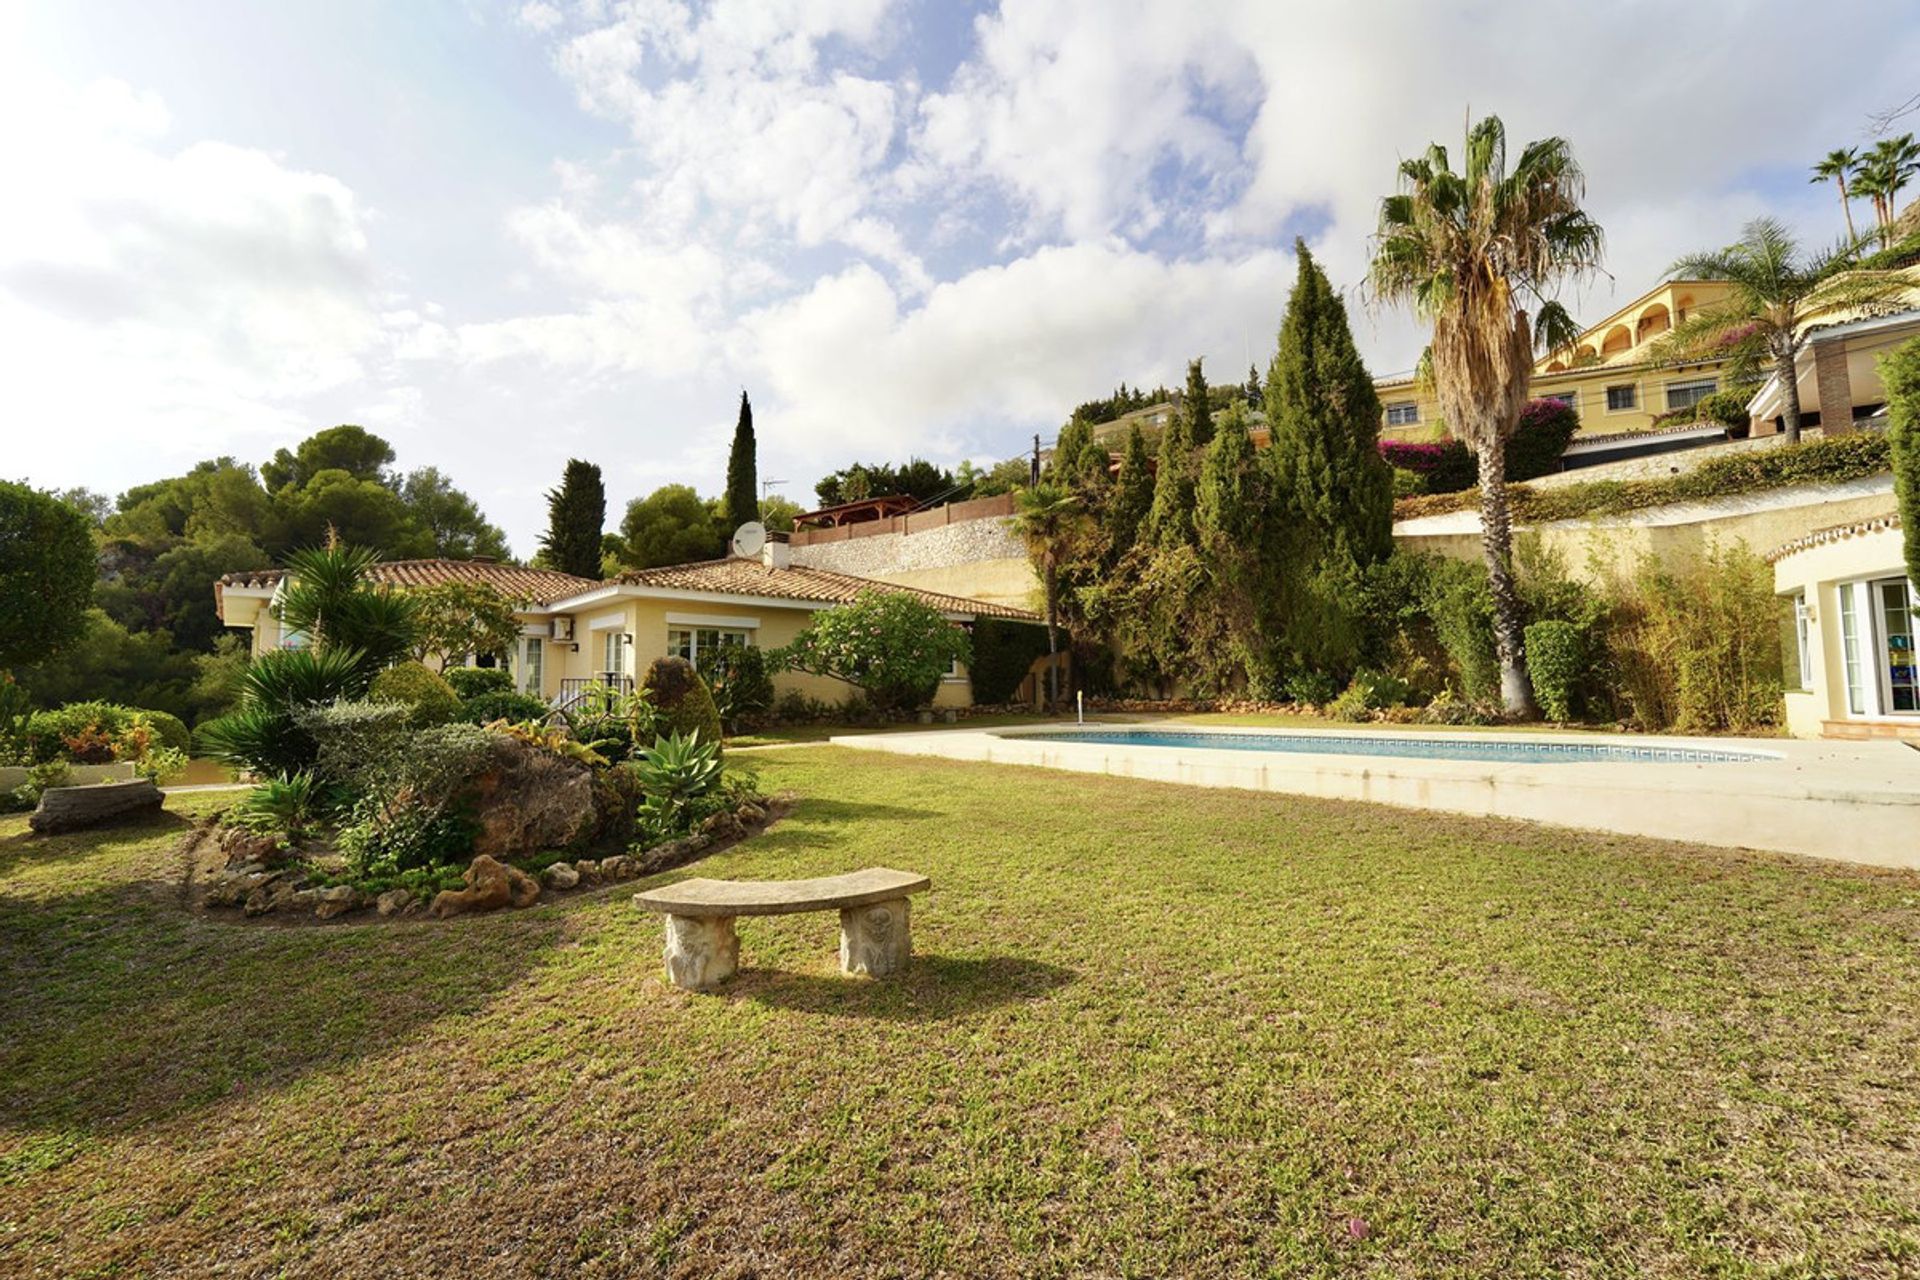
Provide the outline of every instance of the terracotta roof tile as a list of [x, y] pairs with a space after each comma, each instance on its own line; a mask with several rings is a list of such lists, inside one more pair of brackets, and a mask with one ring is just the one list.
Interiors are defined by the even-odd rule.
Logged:
[[[478, 582], [492, 587], [512, 600], [543, 604], [591, 589], [599, 583], [552, 570], [534, 569], [496, 562], [437, 559], [417, 559], [381, 563], [374, 568], [375, 580], [397, 587], [414, 588], [438, 585], [450, 582]], [[217, 582], [216, 590], [228, 587], [262, 588], [275, 587], [285, 575], [285, 570], [275, 568], [227, 574]]]
[[1902, 522], [1899, 513], [1895, 512], [1867, 518], [1844, 524], [1821, 528], [1772, 548], [1762, 557], [1770, 564], [1804, 550], [1842, 540], [1881, 531], [1900, 528]]
[[798, 565], [776, 570], [757, 560], [732, 558], [625, 572], [613, 582], [661, 589], [761, 597], [827, 603], [849, 603], [867, 589], [907, 594], [945, 612], [1030, 621], [1038, 617], [1027, 610]]

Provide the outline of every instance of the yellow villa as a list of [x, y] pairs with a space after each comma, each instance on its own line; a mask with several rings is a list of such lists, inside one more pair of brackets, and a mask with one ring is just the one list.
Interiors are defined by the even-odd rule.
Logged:
[[[1688, 409], [1722, 388], [1723, 360], [1656, 366], [1645, 359], [1648, 345], [1699, 309], [1724, 300], [1728, 286], [1717, 281], [1677, 280], [1660, 284], [1582, 332], [1571, 346], [1543, 357], [1534, 365], [1532, 397], [1563, 400], [1579, 414], [1582, 437], [1652, 430], [1662, 415]], [[1412, 373], [1375, 381], [1383, 409], [1382, 438], [1417, 441], [1435, 437], [1443, 428], [1433, 390], [1420, 387]]]
[[[631, 687], [655, 658], [674, 654], [695, 662], [712, 648], [739, 644], [775, 649], [795, 639], [817, 611], [853, 601], [865, 590], [904, 593], [935, 607], [956, 625], [969, 627], [982, 617], [1035, 622], [1034, 614], [1016, 607], [941, 594], [791, 563], [786, 543], [771, 542], [758, 559], [733, 558], [633, 571], [605, 581], [487, 561], [419, 560], [389, 562], [375, 567], [376, 580], [403, 589], [458, 581], [488, 585], [515, 602], [522, 633], [508, 664], [519, 690], [559, 704], [594, 683]], [[250, 632], [252, 652], [299, 645], [303, 638], [286, 630], [271, 607], [285, 584], [285, 571], [276, 569], [226, 575], [215, 585], [217, 608], [225, 625]], [[792, 692], [838, 704], [853, 690], [841, 681], [805, 673], [783, 672], [773, 677], [777, 694]], [[962, 707], [973, 702], [971, 678], [958, 662], [939, 687], [935, 707]]]

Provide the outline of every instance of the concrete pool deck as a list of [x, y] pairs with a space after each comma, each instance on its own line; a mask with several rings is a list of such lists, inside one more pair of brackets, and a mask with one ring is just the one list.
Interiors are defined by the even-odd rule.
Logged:
[[[1540, 822], [1574, 828], [1794, 854], [1920, 871], [1920, 751], [1898, 743], [1517, 733], [1474, 734], [1475, 739], [1538, 744], [1557, 742], [1751, 751], [1764, 759], [1736, 762], [1505, 762], [1033, 740], [1033, 736], [1075, 727], [1056, 723], [1030, 729], [963, 730], [834, 736], [829, 743], [857, 749], [1088, 772], [1191, 785], [1267, 791]], [[1448, 738], [1447, 731], [1382, 731], [1364, 727], [1303, 730], [1208, 727], [1209, 733], [1291, 736], [1351, 735], [1368, 738]], [[1121, 734], [1152, 728], [1178, 730], [1188, 725], [1088, 725], [1087, 731]]]

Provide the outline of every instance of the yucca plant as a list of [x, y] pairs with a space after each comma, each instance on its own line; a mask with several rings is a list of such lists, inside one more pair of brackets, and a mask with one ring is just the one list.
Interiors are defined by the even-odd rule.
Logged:
[[380, 557], [373, 549], [348, 546], [333, 538], [324, 546], [293, 551], [285, 558], [289, 577], [274, 612], [285, 626], [306, 636], [315, 649], [356, 651], [360, 664], [371, 673], [402, 659], [413, 650], [417, 636], [420, 602], [411, 595], [373, 584], [372, 572]]
[[319, 824], [340, 808], [344, 797], [340, 790], [323, 782], [311, 770], [302, 770], [268, 779], [248, 793], [228, 813], [227, 822], [258, 833], [278, 836], [286, 843], [295, 843], [311, 835]]
[[228, 763], [266, 774], [291, 774], [313, 766], [318, 744], [301, 721], [301, 710], [364, 694], [368, 676], [358, 649], [286, 649], [261, 654], [249, 666], [239, 681], [240, 703], [233, 712], [202, 725], [197, 732], [202, 751]]

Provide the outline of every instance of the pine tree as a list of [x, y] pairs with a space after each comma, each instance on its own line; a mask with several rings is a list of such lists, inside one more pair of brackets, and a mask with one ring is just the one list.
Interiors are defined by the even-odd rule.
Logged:
[[604, 484], [599, 466], [580, 460], [568, 460], [560, 487], [547, 493], [550, 527], [539, 543], [551, 567], [579, 577], [597, 579], [601, 577], [603, 533], [606, 513]]
[[759, 520], [759, 499], [757, 473], [757, 452], [751, 404], [744, 388], [740, 400], [739, 413], [728, 462], [726, 482], [726, 502], [729, 533], [743, 524]]
[[1263, 408], [1264, 396], [1262, 382], [1256, 364], [1250, 364], [1247, 383], [1244, 388], [1245, 402], [1249, 408]]
[[1152, 504], [1146, 523], [1146, 539], [1162, 548], [1192, 543], [1195, 488], [1190, 415], [1185, 411], [1172, 414], [1161, 438]]
[[1390, 553], [1392, 493], [1389, 471], [1377, 450], [1380, 402], [1352, 337], [1344, 304], [1301, 240], [1297, 240], [1298, 276], [1279, 335], [1279, 344], [1265, 386], [1266, 413], [1273, 438], [1267, 461], [1277, 500], [1290, 511], [1289, 523], [1312, 538], [1318, 549], [1360, 567]]
[[1136, 422], [1130, 427], [1113, 493], [1105, 512], [1112, 559], [1117, 561], [1139, 538], [1152, 507], [1155, 494], [1155, 482], [1150, 459], [1140, 427]]
[[1190, 361], [1183, 408], [1188, 419], [1188, 434], [1193, 448], [1203, 448], [1212, 442], [1214, 432], [1208, 389], [1202, 366], [1203, 358]]

